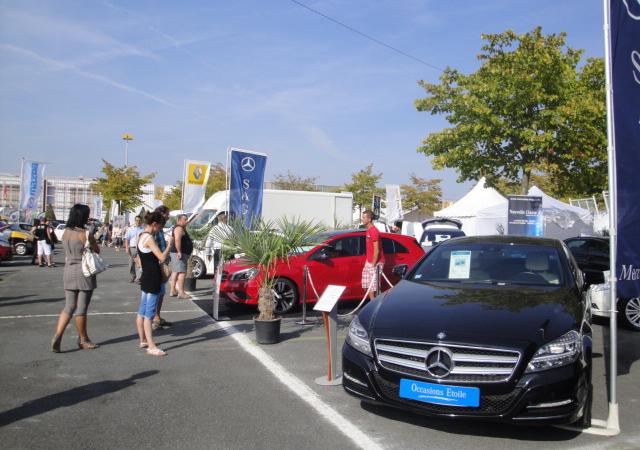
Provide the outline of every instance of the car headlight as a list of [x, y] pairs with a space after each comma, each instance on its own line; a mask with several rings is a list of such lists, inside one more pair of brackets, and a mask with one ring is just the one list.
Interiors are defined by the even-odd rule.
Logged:
[[255, 267], [251, 268], [250, 268], [238, 271], [231, 275], [230, 280], [235, 281], [246, 281], [255, 278], [258, 273], [258, 269]]
[[529, 363], [527, 368], [526, 373], [536, 372], [555, 368], [570, 364], [577, 360], [582, 350], [582, 340], [578, 332], [572, 330], [559, 338], [541, 347], [535, 354]]
[[347, 337], [345, 341], [355, 349], [369, 356], [372, 356], [371, 346], [370, 343], [368, 333], [360, 323], [357, 315], [350, 323]]

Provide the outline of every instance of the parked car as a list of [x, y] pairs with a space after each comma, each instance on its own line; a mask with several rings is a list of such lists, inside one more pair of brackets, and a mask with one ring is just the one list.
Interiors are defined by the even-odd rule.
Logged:
[[62, 236], [66, 228], [66, 224], [64, 223], [60, 223], [62, 224], [58, 224], [54, 229], [54, 234], [55, 234], [58, 241], [61, 242], [62, 242]]
[[[311, 280], [317, 292], [321, 294], [329, 284], [347, 286], [340, 300], [361, 300], [366, 292], [361, 286], [361, 275], [365, 260], [365, 231], [361, 230], [328, 232], [317, 235], [308, 246], [289, 258], [289, 264], [283, 261], [278, 264], [276, 269], [277, 279], [274, 290], [277, 301], [276, 313], [284, 313], [290, 311], [300, 302], [303, 278], [303, 267], [307, 265]], [[258, 295], [256, 278], [259, 270], [240, 259], [225, 263], [220, 290], [221, 297], [237, 303], [250, 304], [257, 304]], [[383, 252], [385, 256], [384, 273], [392, 283], [399, 281], [400, 274], [412, 267], [424, 253], [420, 246], [414, 238], [402, 235], [381, 233]], [[311, 303], [317, 300], [309, 283], [306, 301]], [[384, 280], [381, 285], [386, 288]]]
[[[594, 286], [590, 289], [592, 312], [595, 316], [609, 317], [609, 294], [608, 285], [605, 285], [605, 275], [610, 269], [610, 250], [609, 239], [605, 237], [575, 237], [564, 240], [566, 244], [572, 253], [579, 267], [584, 273], [587, 286]], [[617, 309], [622, 323], [629, 329], [640, 332], [640, 297], [634, 298], [619, 298], [617, 302]]]
[[440, 218], [435, 218], [422, 221], [423, 232], [419, 242], [425, 251], [430, 251], [435, 246], [439, 245], [440, 243], [452, 238], [465, 236], [466, 234], [461, 230], [462, 224], [460, 221], [454, 219]]
[[565, 245], [557, 240], [516, 236], [478, 236], [459, 238], [443, 242], [419, 261], [400, 283], [371, 302], [352, 320], [342, 352], [343, 386], [347, 392], [365, 401], [447, 418], [468, 418], [526, 424], [576, 423], [580, 427], [590, 427], [592, 398], [592, 333], [589, 307], [585, 300], [583, 275]]
[[2, 237], [0, 237], [0, 261], [10, 260], [12, 257], [12, 248], [10, 242]]
[[13, 223], [11, 224], [6, 224], [2, 226], [4, 238], [9, 241], [14, 253], [21, 256], [29, 254], [34, 251], [34, 236], [29, 232], [25, 230], [17, 223]]

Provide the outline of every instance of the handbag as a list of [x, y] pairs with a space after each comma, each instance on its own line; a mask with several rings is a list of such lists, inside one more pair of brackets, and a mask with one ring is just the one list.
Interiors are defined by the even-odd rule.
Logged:
[[85, 246], [83, 250], [81, 266], [84, 277], [89, 277], [105, 271], [108, 267], [108, 265], [102, 258], [99, 254], [92, 251], [90, 246], [89, 239], [89, 233], [87, 230]]
[[171, 275], [172, 272], [170, 266], [165, 262], [162, 263], [159, 263], [160, 267], [161, 277], [161, 282], [162, 284], [166, 283], [169, 279]]

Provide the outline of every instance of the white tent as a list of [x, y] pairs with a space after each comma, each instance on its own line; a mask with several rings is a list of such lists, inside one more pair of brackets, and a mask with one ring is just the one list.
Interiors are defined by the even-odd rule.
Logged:
[[463, 225], [462, 230], [468, 235], [487, 235], [502, 234], [506, 232], [507, 224], [507, 216], [508, 200], [493, 188], [487, 186], [484, 176], [478, 182], [466, 195], [452, 205], [434, 213], [435, 217], [453, 218], [461, 221]]
[[542, 205], [544, 224], [544, 236], [559, 239], [564, 239], [577, 236], [594, 234], [593, 221], [593, 214], [588, 210], [564, 203], [546, 194], [536, 186], [532, 186], [528, 192], [528, 196], [538, 196], [542, 197]]

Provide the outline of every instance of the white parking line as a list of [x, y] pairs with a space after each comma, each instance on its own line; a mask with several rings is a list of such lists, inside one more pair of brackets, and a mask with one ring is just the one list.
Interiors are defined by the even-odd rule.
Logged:
[[[3, 319], [16, 319], [33, 318], [37, 318], [58, 317], [59, 313], [55, 314], [28, 315], [4, 316], [0, 316], [0, 320]], [[132, 315], [137, 314], [137, 311], [129, 311], [125, 312], [95, 312], [86, 314], [89, 316], [112, 315]], [[202, 309], [191, 309], [187, 310], [163, 310], [162, 312], [163, 314], [172, 313], [197, 312], [202, 312]]]
[[[286, 387], [309, 405], [326, 420], [334, 426], [358, 447], [365, 449], [382, 449], [383, 447], [372, 439], [369, 435], [361, 430], [354, 424], [322, 400], [317, 393], [256, 345], [251, 339], [228, 322], [216, 322], [211, 318], [215, 325], [226, 332], [248, 353], [255, 358], [268, 370]], [[192, 295], [193, 300], [198, 298]]]

